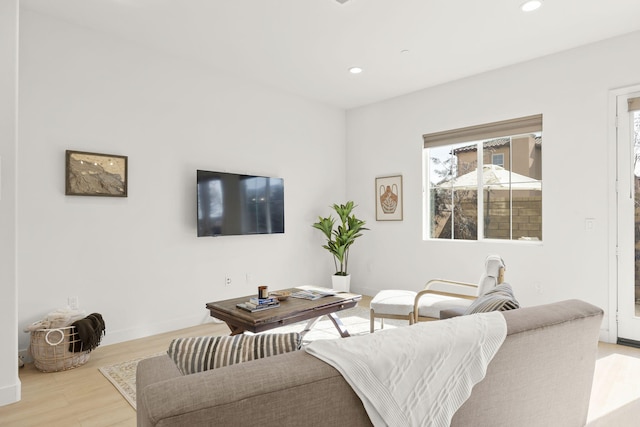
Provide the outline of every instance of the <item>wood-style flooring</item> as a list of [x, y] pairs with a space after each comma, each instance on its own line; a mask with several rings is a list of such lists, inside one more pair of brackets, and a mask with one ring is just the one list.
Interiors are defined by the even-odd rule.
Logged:
[[183, 336], [221, 335], [228, 334], [229, 330], [225, 324], [210, 323], [186, 329], [116, 344], [99, 347], [91, 353], [89, 361], [80, 367], [66, 371], [50, 373], [41, 373], [30, 362], [18, 371], [21, 382], [22, 400], [16, 403], [0, 407], [0, 427], [65, 426], [100, 427], [113, 426], [132, 427], [136, 425], [136, 412], [107, 379], [99, 372], [98, 368], [165, 351], [172, 339]]
[[[0, 408], [0, 427], [57, 426], [71, 427], [76, 426], [91, 427], [113, 426], [132, 427], [136, 425], [136, 413], [109, 381], [98, 371], [99, 367], [114, 364], [164, 351], [173, 338], [188, 336], [219, 335], [229, 333], [227, 325], [211, 323], [122, 343], [99, 347], [92, 353], [89, 361], [83, 366], [67, 371], [55, 373], [43, 373], [36, 370], [32, 363], [19, 370], [22, 387], [22, 401]], [[621, 427], [638, 425], [640, 410], [640, 349], [610, 344], [601, 343], [595, 372], [588, 426], [595, 427]], [[368, 305], [370, 298], [363, 298], [362, 305]]]

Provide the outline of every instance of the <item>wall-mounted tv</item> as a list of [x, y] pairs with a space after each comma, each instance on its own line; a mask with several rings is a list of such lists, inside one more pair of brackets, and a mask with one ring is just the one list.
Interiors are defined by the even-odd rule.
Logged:
[[197, 229], [198, 237], [213, 236], [284, 233], [284, 184], [282, 178], [268, 177], [209, 171], [197, 170]]

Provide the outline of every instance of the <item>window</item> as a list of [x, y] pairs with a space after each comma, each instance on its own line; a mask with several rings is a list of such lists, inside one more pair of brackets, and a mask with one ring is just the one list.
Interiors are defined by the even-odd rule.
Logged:
[[542, 240], [542, 114], [527, 117], [448, 131], [424, 135], [425, 190], [424, 194], [425, 218], [425, 239], [474, 240], [490, 239], [513, 240]]

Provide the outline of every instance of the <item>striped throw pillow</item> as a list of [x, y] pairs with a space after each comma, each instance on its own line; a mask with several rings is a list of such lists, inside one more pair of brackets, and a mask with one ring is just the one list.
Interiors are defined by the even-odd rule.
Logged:
[[167, 353], [183, 375], [191, 374], [284, 353], [301, 349], [302, 339], [299, 333], [287, 333], [285, 334], [275, 334], [220, 336], [191, 337], [174, 339], [170, 344]]
[[469, 314], [494, 311], [503, 311], [520, 308], [519, 303], [515, 298], [513, 291], [510, 285], [506, 283], [502, 283], [475, 300], [466, 310], [464, 314]]

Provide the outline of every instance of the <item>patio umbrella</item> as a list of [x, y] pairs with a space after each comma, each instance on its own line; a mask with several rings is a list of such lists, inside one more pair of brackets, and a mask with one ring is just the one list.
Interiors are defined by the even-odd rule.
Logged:
[[[541, 190], [542, 186], [541, 181], [526, 176], [511, 172], [500, 166], [499, 165], [483, 165], [482, 178], [483, 180], [482, 185], [484, 190], [507, 190], [511, 188], [513, 190]], [[437, 188], [460, 190], [478, 190], [478, 175], [477, 170], [468, 173], [455, 178], [444, 181], [436, 185]]]

